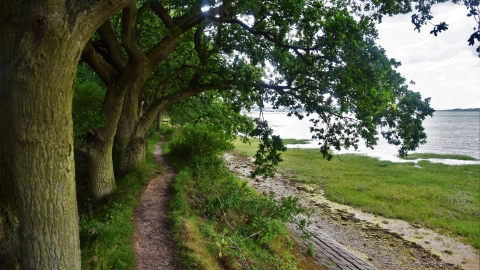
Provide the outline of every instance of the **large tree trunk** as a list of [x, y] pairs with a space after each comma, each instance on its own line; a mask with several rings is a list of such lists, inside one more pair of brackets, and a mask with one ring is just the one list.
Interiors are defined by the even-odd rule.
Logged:
[[87, 167], [89, 179], [88, 186], [89, 194], [95, 202], [103, 199], [111, 195], [116, 189], [115, 179], [113, 170], [112, 149], [113, 143], [99, 145], [90, 149], [87, 156]]
[[146, 155], [147, 143], [146, 134], [143, 134], [143, 136], [134, 135], [129, 139], [127, 144], [125, 148], [122, 152], [117, 154], [118, 156], [116, 171], [117, 176], [123, 176], [128, 173], [134, 170], [139, 168], [141, 165], [145, 163], [146, 159]]
[[[79, 45], [59, 43], [47, 47], [38, 47], [30, 52], [21, 51], [14, 63], [7, 63], [8, 68], [6, 73], [7, 89], [11, 94], [12, 110], [8, 121], [15, 123], [12, 130], [10, 149], [12, 157], [12, 173], [17, 194], [20, 248], [20, 264], [22, 269], [80, 269], [80, 254], [78, 234], [78, 220], [74, 172], [73, 145], [73, 135], [71, 115], [72, 85], [74, 78], [80, 50]], [[48, 63], [47, 59], [69, 59], [60, 63]], [[50, 39], [67, 38], [69, 36], [58, 36]], [[29, 48], [32, 44], [20, 44]], [[56, 75], [54, 80], [52, 74]]]
[[125, 93], [125, 88], [114, 86], [108, 89], [106, 97], [104, 101], [104, 106], [103, 111], [107, 118], [106, 123], [100, 128], [96, 130], [95, 138], [93, 140], [89, 145], [86, 156], [87, 160], [87, 169], [89, 177], [88, 188], [89, 194], [94, 201], [99, 201], [111, 195], [116, 189], [112, 153], [113, 146], [118, 122], [122, 109], [122, 105]]
[[100, 24], [125, 4], [126, 0], [113, 2], [100, 0], [87, 5], [73, 1], [47, 0], [43, 1], [0, 1], [0, 41], [0, 105], [5, 105], [10, 111], [1, 113], [0, 130], [3, 147], [0, 153], [0, 161], [5, 160], [5, 154], [11, 157], [6, 172], [0, 172], [1, 176], [8, 175], [12, 176], [2, 179], [2, 185], [13, 187], [18, 209], [20, 253], [19, 260], [22, 269], [80, 269], [80, 253], [78, 231], [78, 219], [74, 173], [73, 138], [71, 107], [76, 67], [82, 50], [86, 42]]

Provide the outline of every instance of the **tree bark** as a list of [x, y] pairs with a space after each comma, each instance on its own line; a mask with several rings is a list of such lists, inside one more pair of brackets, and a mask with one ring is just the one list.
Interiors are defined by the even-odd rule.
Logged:
[[147, 143], [146, 134], [143, 136], [132, 136], [123, 152], [119, 154], [119, 158], [117, 164], [117, 168], [116, 174], [121, 177], [130, 172], [134, 170], [139, 168], [141, 165], [145, 163], [146, 159], [146, 151]]
[[[15, 189], [14, 188], [11, 172], [12, 165], [10, 152], [8, 148], [8, 137], [4, 137], [6, 132], [0, 132], [0, 198], [0, 269], [11, 270], [16, 270], [20, 267], [18, 263], [19, 250], [18, 231], [18, 216], [16, 212], [16, 200], [14, 194]], [[3, 99], [0, 99], [0, 119], [7, 119], [7, 112], [8, 114], [7, 104], [2, 103]], [[5, 129], [6, 125], [2, 125], [1, 129], [10, 130], [10, 128]]]
[[[17, 63], [8, 64], [7, 76], [7, 89], [12, 90], [12, 114], [9, 120], [14, 123], [11, 142], [12, 170], [17, 197], [19, 222], [20, 264], [22, 269], [80, 269], [80, 255], [78, 233], [78, 219], [74, 176], [73, 137], [71, 114], [72, 86], [75, 76], [76, 65], [80, 49], [72, 44], [59, 44], [64, 46], [53, 46], [49, 48], [38, 48], [30, 53], [37, 55], [20, 55], [17, 59]], [[62, 63], [48, 63], [47, 59], [57, 58], [62, 59], [71, 59]], [[56, 74], [55, 79], [51, 78], [52, 74]]]
[[215, 85], [200, 85], [195, 82], [191, 82], [190, 85], [176, 92], [157, 99], [150, 105], [141, 119], [138, 116], [136, 108], [133, 104], [138, 104], [138, 95], [135, 102], [135, 95], [125, 96], [134, 102], [124, 102], [124, 106], [121, 119], [118, 124], [118, 129], [123, 132], [117, 132], [115, 140], [124, 150], [123, 152], [118, 154], [115, 171], [117, 176], [122, 176], [135, 169], [145, 162], [146, 158], [146, 146], [148, 129], [152, 126], [155, 119], [160, 113], [170, 106], [190, 97], [205, 91], [215, 89]]
[[99, 201], [111, 195], [116, 190], [116, 186], [113, 168], [112, 151], [112, 143], [103, 144], [97, 144], [89, 149], [87, 156], [87, 167], [89, 179], [88, 182], [88, 188], [89, 194], [94, 201]]
[[80, 252], [78, 230], [78, 218], [75, 183], [73, 149], [73, 134], [71, 112], [74, 79], [80, 54], [86, 42], [102, 22], [125, 5], [128, 0], [112, 1], [100, 0], [95, 2], [48, 0], [44, 1], [0, 1], [0, 41], [0, 105], [4, 105], [9, 109], [8, 113], [2, 112], [0, 124], [1, 143], [0, 160], [4, 161], [7, 154], [10, 159], [0, 176], [10, 175], [3, 180], [2, 185], [13, 187], [19, 222], [20, 262], [21, 269], [80, 269]]
[[13, 181], [12, 168], [11, 149], [8, 148], [11, 143], [11, 136], [10, 132], [12, 128], [12, 121], [7, 121], [10, 111], [10, 98], [6, 96], [6, 92], [0, 90], [0, 119], [4, 119], [1, 123], [0, 132], [0, 203], [0, 269], [13, 270], [19, 269], [18, 259], [19, 253], [18, 228], [18, 218], [16, 204], [16, 199], [14, 195], [15, 190]]
[[157, 114], [156, 127], [156, 131], [160, 131], [161, 129], [162, 116], [162, 112], [160, 112]]
[[117, 127], [117, 123], [120, 117], [125, 93], [125, 87], [110, 86], [107, 92], [104, 102], [104, 106], [103, 111], [107, 119], [106, 123], [101, 127], [96, 130], [95, 137], [91, 143], [89, 144], [86, 156], [87, 160], [87, 169], [89, 177], [88, 184], [89, 195], [91, 196], [94, 201], [99, 201], [111, 195], [116, 189], [112, 152]]

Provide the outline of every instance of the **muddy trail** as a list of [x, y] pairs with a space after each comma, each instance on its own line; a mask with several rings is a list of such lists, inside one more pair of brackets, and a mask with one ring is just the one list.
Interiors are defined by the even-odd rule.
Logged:
[[247, 177], [252, 170], [253, 163], [251, 158], [231, 152], [224, 156], [227, 165], [231, 171], [243, 178], [252, 186], [261, 192], [268, 192], [272, 191], [279, 197], [292, 195], [298, 197], [303, 205], [312, 211], [310, 231], [314, 232], [314, 237], [306, 242], [305, 247], [309, 242], [315, 249], [315, 259], [329, 269], [386, 269], [390, 270], [453, 269], [479, 270], [479, 253], [471, 247], [453, 239], [436, 233], [427, 229], [399, 220], [388, 219], [359, 211], [350, 207], [329, 201], [323, 196], [323, 191], [312, 185], [302, 185], [281, 175], [277, 174], [274, 178], [260, 179], [262, 178], [251, 179]]
[[155, 161], [164, 169], [163, 173], [158, 175], [148, 183], [141, 196], [140, 201], [135, 213], [135, 224], [136, 230], [134, 236], [134, 249], [137, 255], [137, 270], [150, 270], [155, 269], [170, 270], [179, 269], [174, 263], [174, 244], [170, 236], [170, 225], [167, 217], [168, 209], [168, 203], [172, 197], [172, 193], [170, 189], [171, 184], [176, 174], [174, 168], [168, 163], [163, 155], [161, 144], [164, 140], [163, 136], [158, 144], [156, 144], [153, 152]]

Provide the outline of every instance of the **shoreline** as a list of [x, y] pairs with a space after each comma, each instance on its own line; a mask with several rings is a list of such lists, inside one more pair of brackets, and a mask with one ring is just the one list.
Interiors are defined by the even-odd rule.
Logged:
[[[427, 143], [422, 145], [416, 150], [410, 153], [431, 153], [442, 154], [446, 153], [451, 154], [464, 155], [476, 158], [478, 162], [462, 162], [447, 160], [434, 160], [435, 163], [444, 163], [448, 165], [475, 164], [480, 164], [480, 114], [475, 111], [440, 111], [431, 118], [425, 119], [424, 124], [425, 131], [427, 135]], [[315, 118], [315, 114], [300, 120], [294, 116], [288, 117], [286, 112], [263, 112], [264, 119], [268, 121], [269, 125], [273, 130], [275, 135], [279, 135], [283, 139], [287, 139], [308, 140], [310, 143], [299, 146], [291, 145], [286, 146], [292, 148], [319, 148], [318, 140], [312, 140], [312, 134], [309, 127], [313, 124], [308, 119]], [[403, 162], [397, 159], [398, 150], [396, 146], [389, 144], [380, 134], [381, 130], [378, 129], [379, 135], [379, 139], [373, 150], [366, 147], [361, 140], [356, 151], [352, 148], [348, 150], [334, 151], [337, 154], [351, 153], [356, 154], [364, 154], [384, 160], [389, 160], [393, 162]], [[255, 117], [259, 117], [258, 113], [250, 113], [246, 116]]]
[[332, 202], [325, 198], [320, 187], [309, 184], [298, 183], [282, 175], [277, 174], [275, 178], [265, 179], [250, 179], [246, 178], [253, 166], [250, 158], [236, 154], [231, 154], [230, 158], [226, 158], [229, 168], [244, 179], [251, 185], [261, 192], [275, 192], [279, 197], [293, 195], [301, 199], [302, 203], [313, 211], [313, 224], [321, 233], [325, 233], [356, 254], [380, 269], [428, 269], [432, 267], [436, 269], [461, 269], [476, 270], [479, 262], [478, 251], [472, 247], [461, 242], [402, 220], [389, 219], [357, 210], [352, 207]]
[[[380, 153], [374, 151], [374, 150], [365, 149], [357, 150], [351, 149], [347, 150], [343, 149], [339, 151], [334, 150], [334, 155], [350, 155], [366, 156], [377, 159], [383, 161], [389, 161], [395, 163], [413, 163], [417, 164], [422, 161], [426, 161], [434, 163], [439, 163], [452, 166], [461, 165], [480, 165], [480, 158], [476, 157], [473, 157], [469, 155], [464, 155], [476, 160], [466, 160], [451, 158], [427, 158], [407, 159], [403, 159], [395, 155]], [[320, 147], [315, 141], [311, 141], [307, 144], [286, 144], [287, 149], [319, 149]], [[438, 153], [422, 152], [414, 152], [410, 154], [436, 154]], [[453, 155], [458, 155], [456, 154], [450, 154]]]

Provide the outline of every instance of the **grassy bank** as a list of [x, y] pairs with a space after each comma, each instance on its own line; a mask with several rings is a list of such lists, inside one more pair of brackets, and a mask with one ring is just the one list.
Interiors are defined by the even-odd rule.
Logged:
[[412, 153], [405, 157], [402, 158], [407, 160], [424, 159], [452, 159], [470, 161], [468, 160], [474, 161], [478, 159], [465, 155], [447, 155], [443, 154], [425, 153]]
[[[473, 165], [451, 166], [421, 161], [416, 165], [412, 163], [393, 163], [364, 156], [346, 155], [335, 156], [331, 161], [324, 160], [318, 149], [290, 149], [281, 155], [284, 161], [280, 166], [279, 171], [300, 182], [313, 183], [318, 185], [325, 190], [325, 196], [333, 201], [354, 206], [362, 210], [387, 217], [401, 219], [445, 232], [465, 237], [466, 241], [476, 248], [480, 248], [480, 187], [480, 165]], [[255, 144], [249, 145], [236, 142], [237, 151], [244, 154], [251, 155], [256, 151]]]
[[154, 162], [152, 153], [154, 145], [158, 142], [158, 135], [154, 135], [149, 139], [147, 161], [142, 168], [129, 174], [123, 178], [117, 181], [117, 191], [114, 196], [106, 202], [94, 204], [89, 201], [79, 197], [79, 201], [83, 201], [80, 210], [80, 229], [82, 264], [82, 269], [123, 269], [128, 270], [135, 269], [135, 254], [132, 246], [133, 242], [134, 228], [133, 220], [134, 216], [134, 210], [137, 205], [138, 197], [146, 182], [155, 176], [162, 169]]
[[222, 166], [223, 161], [216, 155], [232, 146], [215, 134], [200, 126], [193, 126], [175, 134], [173, 139], [164, 144], [164, 150], [170, 160], [179, 171], [174, 183], [174, 194], [171, 217], [174, 229], [174, 239], [180, 250], [177, 260], [185, 269], [323, 269], [314, 262], [308, 263], [299, 259], [308, 255], [295, 253], [294, 244], [284, 222], [304, 224], [294, 216], [305, 211], [297, 203], [295, 199], [289, 198], [277, 200], [270, 194], [259, 194], [244, 182], [235, 177]]
[[310, 140], [306, 139], [286, 139], [282, 140], [284, 145], [291, 144], [309, 144], [310, 142]]

